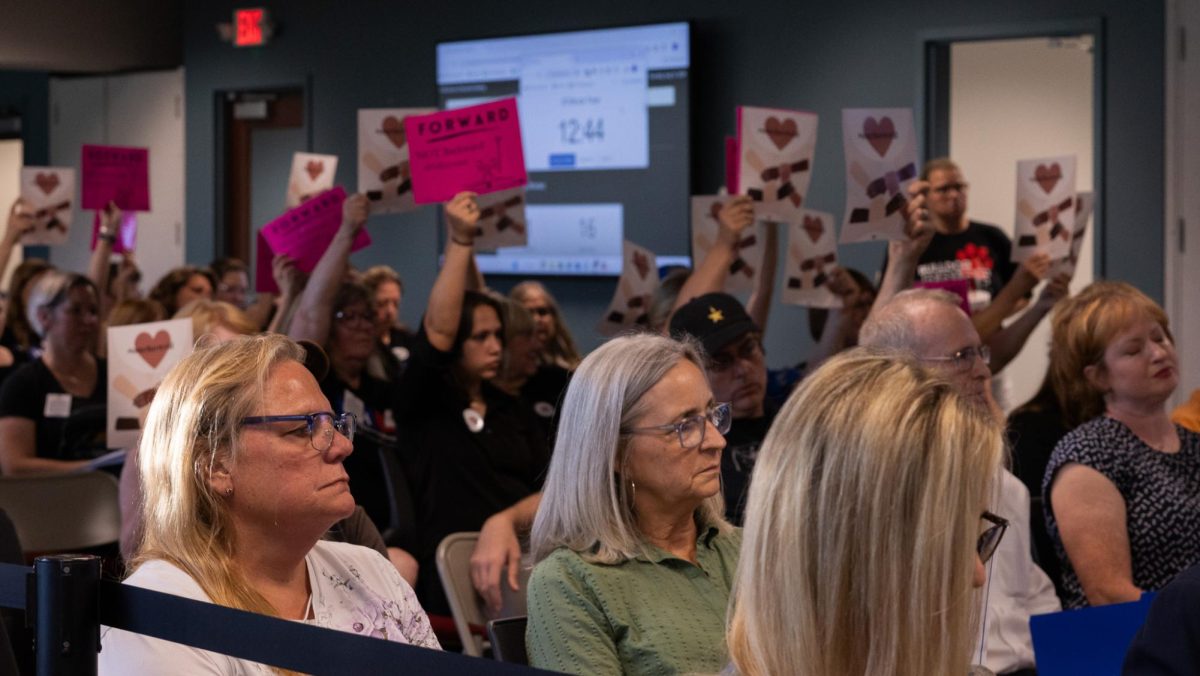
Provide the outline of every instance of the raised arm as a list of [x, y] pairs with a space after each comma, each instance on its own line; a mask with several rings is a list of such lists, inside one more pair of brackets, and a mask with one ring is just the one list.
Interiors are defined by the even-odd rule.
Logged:
[[783, 226], [777, 223], [769, 222], [765, 226], [764, 254], [761, 268], [757, 277], [754, 290], [748, 300], [747, 307], [748, 314], [758, 327], [765, 334], [774, 292], [778, 255], [778, 229]]
[[972, 321], [982, 340], [987, 341], [992, 334], [1000, 329], [1005, 319], [1020, 310], [1025, 298], [1047, 274], [1051, 263], [1049, 255], [1044, 253], [1038, 253], [1021, 263], [1016, 272], [987, 307], [972, 315]]
[[437, 350], [447, 352], [452, 349], [458, 329], [464, 294], [468, 287], [473, 256], [473, 249], [477, 223], [479, 219], [479, 209], [474, 192], [463, 192], [456, 195], [446, 204], [445, 211], [450, 235], [446, 243], [444, 263], [432, 287], [423, 323], [429, 343]]
[[24, 200], [17, 198], [12, 205], [8, 214], [5, 230], [0, 241], [0, 279], [3, 278], [9, 264], [12, 252], [23, 235], [34, 228], [34, 217], [32, 212], [27, 208]]
[[1045, 285], [1035, 303], [1031, 306], [1019, 317], [1009, 325], [1000, 329], [984, 340], [992, 351], [990, 367], [993, 373], [997, 373], [1019, 354], [1034, 329], [1059, 300], [1067, 296], [1069, 292], [1070, 277], [1062, 273]]
[[925, 204], [928, 183], [923, 181], [914, 181], [909, 188], [910, 198], [905, 208], [907, 239], [888, 241], [888, 261], [877, 295], [871, 310], [873, 312], [887, 303], [896, 294], [911, 286], [920, 257], [929, 246], [934, 233]]
[[314, 268], [304, 289], [300, 296], [295, 314], [292, 319], [288, 334], [294, 340], [310, 340], [323, 346], [329, 335], [332, 303], [338, 288], [344, 278], [353, 241], [369, 216], [369, 202], [364, 194], [355, 194], [347, 198], [343, 205], [343, 218], [341, 226]]
[[747, 196], [737, 196], [725, 203], [718, 214], [718, 229], [717, 240], [700, 263], [696, 264], [692, 273], [682, 287], [672, 309], [672, 314], [692, 299], [707, 293], [722, 291], [730, 269], [737, 256], [737, 247], [742, 235], [754, 222], [754, 212], [753, 201]]
[[298, 297], [306, 282], [306, 277], [296, 265], [293, 259], [283, 254], [276, 254], [272, 260], [272, 274], [275, 281], [280, 290], [280, 294], [276, 299], [276, 310], [275, 314], [266, 330], [269, 332], [288, 333]]
[[101, 225], [97, 236], [95, 248], [92, 253], [89, 263], [88, 277], [96, 286], [103, 298], [108, 282], [111, 254], [123, 212], [111, 201], [101, 212]]

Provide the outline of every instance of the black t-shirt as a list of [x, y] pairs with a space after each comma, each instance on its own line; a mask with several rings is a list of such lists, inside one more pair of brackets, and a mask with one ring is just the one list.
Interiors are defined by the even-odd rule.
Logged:
[[389, 343], [386, 345], [381, 342], [377, 343], [376, 350], [382, 364], [383, 370], [387, 380], [394, 383], [398, 382], [403, 375], [412, 351], [415, 338], [414, 334], [406, 330], [398, 328], [390, 329]]
[[725, 436], [726, 446], [722, 453], [721, 460], [722, 485], [726, 507], [726, 517], [732, 523], [739, 525], [743, 523], [746, 496], [748, 492], [750, 479], [762, 443], [778, 411], [769, 401], [765, 407], [764, 416], [758, 418], [733, 420], [730, 430]]
[[93, 459], [106, 452], [106, 415], [107, 373], [105, 360], [97, 359], [97, 373], [95, 386], [89, 397], [76, 397], [68, 395], [41, 358], [20, 367], [8, 377], [0, 388], [0, 418], [9, 417], [27, 418], [35, 422], [36, 457], [61, 460]]
[[963, 232], [951, 235], [935, 234], [929, 246], [918, 261], [916, 280], [924, 282], [933, 282], [966, 279], [971, 282], [971, 306], [974, 311], [987, 305], [1013, 276], [1017, 267], [1011, 260], [1011, 241], [1004, 232], [995, 226], [971, 221]]
[[548, 364], [539, 367], [537, 371], [520, 389], [519, 398], [522, 404], [533, 413], [532, 418], [538, 422], [540, 432], [547, 445], [552, 448], [558, 419], [557, 412], [570, 377], [570, 371], [556, 365]]
[[463, 416], [469, 400], [452, 378], [453, 355], [436, 350], [421, 331], [417, 335], [404, 377], [399, 383], [396, 413], [404, 463], [416, 506], [418, 537], [417, 556], [422, 572], [416, 589], [423, 608], [435, 614], [450, 614], [436, 570], [435, 559], [436, 547], [447, 534], [463, 531], [478, 531], [488, 517], [540, 490], [551, 452], [532, 413], [517, 399], [484, 382], [482, 393], [488, 409], [481, 430], [472, 433]]

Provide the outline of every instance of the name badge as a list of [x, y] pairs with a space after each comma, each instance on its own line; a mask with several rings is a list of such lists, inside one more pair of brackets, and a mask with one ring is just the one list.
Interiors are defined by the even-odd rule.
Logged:
[[43, 416], [47, 418], [66, 418], [70, 416], [72, 404], [72, 395], [63, 393], [47, 393], [44, 405]]
[[373, 421], [367, 421], [365, 417], [365, 406], [364, 401], [348, 390], [344, 390], [342, 406], [343, 412], [353, 414], [358, 422], [361, 424], [373, 425]]

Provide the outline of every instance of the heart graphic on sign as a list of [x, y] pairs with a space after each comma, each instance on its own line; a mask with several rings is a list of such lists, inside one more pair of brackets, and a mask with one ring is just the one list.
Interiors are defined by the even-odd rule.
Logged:
[[305, 165], [305, 170], [313, 181], [314, 181], [322, 174], [324, 167], [323, 161], [311, 160]]
[[397, 148], [404, 148], [406, 141], [405, 129], [402, 121], [393, 116], [387, 116], [382, 123], [382, 130], [392, 144]]
[[824, 233], [824, 226], [819, 218], [804, 216], [802, 227], [815, 244]]
[[798, 134], [798, 129], [795, 120], [789, 118], [783, 121], [773, 117], [768, 117], [764, 125], [765, 131], [768, 136], [774, 145], [780, 150], [787, 146]]
[[650, 271], [650, 264], [646, 256], [639, 252], [634, 252], [632, 257], [634, 265], [641, 279], [645, 279]]
[[167, 331], [161, 330], [152, 336], [146, 332], [139, 333], [135, 340], [134, 349], [153, 369], [158, 366], [171, 346], [170, 336]]
[[890, 118], [886, 116], [877, 121], [872, 117], [868, 117], [863, 124], [863, 134], [868, 142], [881, 157], [885, 156], [892, 142], [896, 138], [896, 134], [893, 122]]
[[1051, 193], [1062, 176], [1060, 165], [1057, 163], [1053, 163], [1048, 167], [1040, 164], [1035, 168], [1034, 179], [1047, 194]]
[[35, 184], [41, 189], [44, 194], [49, 195], [59, 186], [60, 182], [57, 174], [51, 173], [38, 173], [35, 178]]

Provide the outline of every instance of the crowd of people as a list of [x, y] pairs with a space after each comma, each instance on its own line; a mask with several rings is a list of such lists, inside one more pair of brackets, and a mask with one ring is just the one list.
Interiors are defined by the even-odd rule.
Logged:
[[[191, 317], [197, 345], [152, 393], [141, 439], [120, 468], [126, 584], [436, 650], [455, 638], [435, 631], [451, 610], [435, 565], [438, 544], [452, 532], [479, 531], [470, 574], [482, 602], [496, 613], [508, 594], [526, 598], [530, 664], [567, 673], [1034, 674], [1031, 616], [1069, 608], [1137, 600], [1200, 564], [1200, 396], [1170, 412], [1181, 374], [1166, 314], [1129, 283], [1099, 280], [1071, 297], [1067, 274], [1051, 278], [1048, 256], [1011, 264], [1006, 234], [967, 217], [968, 185], [955, 163], [931, 160], [907, 196], [905, 239], [890, 242], [880, 275], [833, 269], [828, 282], [843, 306], [810, 314], [815, 350], [783, 356], [790, 368], [768, 369], [763, 344], [772, 301], [773, 273], [743, 302], [723, 291], [739, 235], [757, 220], [750, 198], [733, 198], [720, 210], [718, 244], [690, 271], [668, 271], [647, 330], [619, 336], [582, 354], [550, 290], [536, 281], [521, 282], [506, 297], [488, 288], [473, 259], [480, 209], [472, 192], [445, 203], [445, 258], [414, 330], [398, 323], [405, 283], [392, 267], [352, 268], [349, 251], [371, 214], [366, 196], [347, 197], [340, 228], [309, 275], [284, 255], [271, 261], [279, 293], [250, 295], [247, 265], [232, 258], [171, 270], [144, 295], [134, 259], [109, 262], [119, 209], [105, 209], [90, 270], [80, 275], [31, 258], [14, 270], [0, 349], [0, 474], [81, 471], [105, 451], [107, 378], [103, 327]], [[104, 630], [101, 672], [271, 673], [262, 665], [112, 629]], [[1049, 314], [1052, 327], [1049, 370], [1037, 395], [1005, 419], [992, 383]], [[11, 250], [33, 218], [20, 201], [10, 210], [0, 250]], [[1179, 650], [1146, 628], [1138, 659]], [[913, 285], [966, 278], [966, 296]]]

